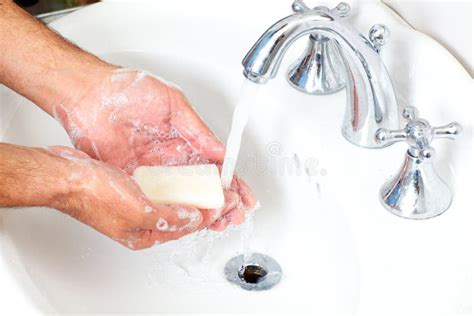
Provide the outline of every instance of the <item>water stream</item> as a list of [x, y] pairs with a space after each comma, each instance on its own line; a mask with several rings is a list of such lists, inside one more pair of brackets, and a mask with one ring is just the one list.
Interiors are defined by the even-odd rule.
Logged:
[[227, 148], [221, 174], [221, 181], [224, 188], [228, 188], [230, 186], [235, 169], [241, 145], [242, 136], [249, 118], [251, 105], [252, 105], [256, 102], [259, 85], [246, 79], [242, 84], [238, 101], [234, 110], [231, 128], [227, 141]]
[[[242, 84], [238, 101], [234, 110], [231, 128], [228, 138], [225, 158], [222, 169], [221, 177], [221, 181], [224, 188], [228, 188], [230, 185], [235, 171], [235, 167], [237, 162], [242, 140], [243, 133], [248, 122], [251, 110], [251, 106], [255, 104], [258, 96], [259, 85], [250, 81], [245, 79]], [[254, 210], [249, 211], [246, 215], [246, 218], [241, 231], [242, 249], [244, 256], [244, 263], [251, 257], [250, 240], [253, 229], [254, 215]]]
[[[252, 254], [250, 247], [251, 237], [254, 225], [254, 212], [259, 206], [258, 202], [253, 210], [248, 210], [245, 217], [245, 221], [242, 225], [230, 227], [223, 233], [204, 230], [196, 234], [190, 235], [185, 237], [180, 240], [180, 246], [173, 251], [167, 262], [163, 263], [163, 258], [160, 258], [160, 265], [152, 267], [148, 274], [149, 286], [153, 287], [160, 283], [167, 282], [166, 278], [156, 278], [163, 274], [162, 270], [166, 269], [169, 264], [178, 268], [192, 280], [200, 282], [208, 282], [209, 270], [209, 266], [208, 261], [212, 255], [212, 249], [215, 241], [228, 236], [230, 232], [236, 231], [240, 234], [241, 250], [244, 257], [244, 263], [250, 259]], [[259, 85], [245, 79], [241, 87], [239, 97], [233, 115], [231, 127], [227, 142], [227, 149], [221, 173], [221, 180], [223, 188], [227, 188], [230, 186], [238, 159], [243, 133], [248, 122], [252, 106], [256, 103]]]

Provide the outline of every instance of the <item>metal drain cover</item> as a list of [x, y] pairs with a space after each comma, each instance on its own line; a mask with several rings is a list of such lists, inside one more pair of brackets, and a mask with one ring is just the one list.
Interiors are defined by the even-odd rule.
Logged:
[[246, 290], [261, 291], [270, 289], [280, 281], [282, 274], [281, 266], [271, 257], [258, 253], [253, 253], [245, 259], [244, 255], [240, 255], [233, 258], [226, 264], [224, 272], [228, 281], [237, 285]]

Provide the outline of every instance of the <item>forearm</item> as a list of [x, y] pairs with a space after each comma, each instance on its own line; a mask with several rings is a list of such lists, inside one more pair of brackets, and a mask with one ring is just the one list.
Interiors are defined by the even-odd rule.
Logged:
[[0, 82], [21, 94], [35, 103], [48, 113], [52, 114], [54, 105], [73, 103], [80, 99], [91, 87], [99, 82], [104, 74], [113, 67], [65, 40], [17, 6], [10, 0], [0, 0]]
[[74, 183], [68, 180], [68, 175], [71, 174], [71, 167], [69, 161], [61, 158], [44, 149], [32, 148], [0, 143], [0, 207], [39, 206], [53, 206], [57, 205], [72, 193]]

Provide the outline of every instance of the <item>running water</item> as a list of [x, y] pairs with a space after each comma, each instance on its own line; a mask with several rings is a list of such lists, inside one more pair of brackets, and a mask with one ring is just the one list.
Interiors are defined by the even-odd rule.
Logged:
[[259, 207], [258, 202], [254, 210], [248, 211], [245, 217], [245, 221], [242, 228], [241, 240], [242, 242], [242, 250], [244, 258], [243, 260], [244, 264], [248, 262], [250, 259], [253, 252], [251, 251], [250, 247], [251, 241], [251, 237], [254, 227], [254, 215], [255, 210]]
[[[259, 85], [246, 79], [245, 78], [241, 88], [238, 102], [234, 110], [231, 128], [227, 142], [227, 147], [221, 175], [221, 181], [224, 188], [228, 188], [230, 185], [234, 174], [239, 152], [241, 146], [242, 136], [249, 119], [251, 106], [256, 102]], [[254, 221], [254, 210], [259, 207], [258, 204], [253, 211], [252, 209], [247, 213], [245, 222], [241, 228], [241, 236], [244, 258], [244, 262], [248, 261], [252, 254], [250, 247], [250, 238], [253, 231]]]
[[231, 129], [227, 142], [227, 147], [221, 175], [221, 181], [224, 188], [228, 188], [231, 183], [235, 169], [236, 164], [241, 145], [242, 135], [249, 119], [250, 107], [256, 101], [259, 85], [246, 79], [245, 79], [242, 85], [240, 92], [239, 100], [234, 110]]
[[[211, 265], [209, 262], [213, 246], [218, 239], [226, 237], [228, 233], [216, 232], [204, 230], [194, 235], [189, 235], [180, 240], [180, 244], [169, 258], [169, 262], [180, 269], [194, 280], [200, 283], [209, 282], [208, 277], [210, 274], [209, 269]], [[234, 173], [237, 160], [241, 145], [242, 136], [249, 118], [251, 106], [256, 102], [259, 85], [245, 79], [240, 90], [239, 100], [234, 110], [231, 129], [227, 142], [227, 149], [221, 173], [221, 180], [223, 188], [227, 188], [230, 186]], [[229, 230], [235, 230], [240, 232], [244, 262], [248, 261], [252, 254], [250, 247], [251, 235], [253, 231], [254, 221], [254, 211], [260, 206], [258, 202], [254, 209], [248, 211], [245, 217], [245, 221], [240, 227], [233, 227]], [[159, 279], [163, 274], [161, 270], [168, 269], [167, 264], [161, 260], [158, 268], [154, 267], [148, 274], [149, 286], [153, 287], [168, 281], [168, 279]]]

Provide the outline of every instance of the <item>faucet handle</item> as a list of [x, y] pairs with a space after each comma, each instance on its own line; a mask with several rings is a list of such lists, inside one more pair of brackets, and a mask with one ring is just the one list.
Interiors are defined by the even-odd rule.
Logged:
[[427, 219], [440, 215], [450, 207], [452, 199], [452, 191], [436, 171], [434, 166], [431, 162], [435, 154], [435, 150], [430, 145], [433, 139], [440, 138], [455, 139], [462, 131], [461, 125], [455, 122], [439, 127], [432, 127], [427, 120], [418, 117], [417, 109], [408, 106], [403, 112], [403, 116], [408, 122], [404, 129], [398, 130], [379, 129], [376, 133], [376, 140], [384, 145], [404, 140], [410, 145], [401, 167], [398, 172], [383, 184], [379, 194], [380, 200], [386, 209], [398, 216], [410, 219]]
[[305, 1], [299, 0], [295, 0], [292, 5], [292, 10], [296, 13], [300, 13], [312, 10], [303, 2]]
[[345, 17], [349, 15], [351, 9], [349, 5], [350, 4], [348, 4], [344, 2], [340, 2], [337, 6], [332, 9], [327, 8], [329, 7], [323, 6], [317, 6], [313, 8], [312, 9], [305, 4], [304, 1], [300, 0], [295, 0], [292, 5], [292, 10], [296, 13], [300, 13], [314, 10], [315, 11], [319, 11], [323, 12], [330, 13], [339, 17]]
[[[462, 128], [460, 124], [456, 122], [452, 122], [443, 126], [436, 127], [432, 127], [433, 139], [442, 138], [456, 139], [462, 132]], [[404, 109], [403, 116], [409, 123], [419, 118], [418, 110], [415, 107], [409, 106]]]
[[409, 151], [412, 155], [421, 157], [422, 158], [430, 158], [434, 155], [434, 150], [430, 145], [433, 139], [442, 138], [454, 139], [461, 134], [462, 128], [460, 124], [456, 122], [453, 122], [443, 126], [437, 127], [432, 127], [428, 121], [418, 117], [418, 111], [413, 107], [406, 107], [403, 112], [403, 116], [408, 122], [404, 129], [396, 130], [390, 130], [382, 128], [377, 131], [375, 135], [376, 142], [386, 145], [401, 141], [406, 141], [410, 147]]
[[440, 138], [446, 138], [454, 140], [462, 133], [462, 127], [459, 123], [455, 122], [452, 122], [448, 124], [443, 126], [435, 127], [433, 128], [434, 134], [435, 135], [433, 135], [435, 139]]
[[340, 17], [345, 17], [349, 15], [351, 10], [351, 8], [349, 4], [345, 2], [340, 2], [337, 6], [330, 10], [331, 13]]
[[383, 46], [388, 43], [389, 39], [390, 39], [391, 35], [390, 29], [385, 25], [381, 24], [375, 24], [370, 28], [369, 33], [369, 40], [373, 47], [376, 52], [378, 53], [382, 47]]

